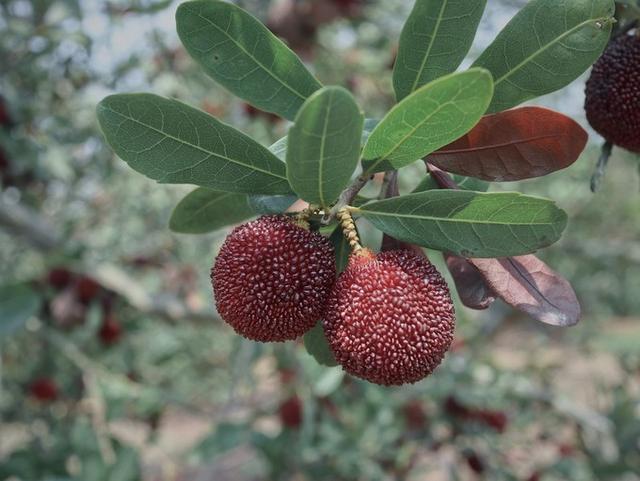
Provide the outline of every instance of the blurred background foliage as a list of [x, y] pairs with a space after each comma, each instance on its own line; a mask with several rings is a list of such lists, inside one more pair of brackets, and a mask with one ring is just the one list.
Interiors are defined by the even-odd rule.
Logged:
[[[601, 140], [594, 134], [590, 146], [575, 166], [540, 180], [492, 186], [493, 190], [518, 190], [555, 199], [570, 214], [570, 225], [562, 241], [541, 254], [543, 259], [572, 281], [584, 308], [581, 325], [565, 331], [536, 324], [498, 303], [486, 312], [471, 312], [458, 304], [457, 338], [450, 355], [434, 376], [414, 386], [390, 390], [343, 376], [339, 368], [322, 368], [297, 344], [260, 345], [241, 339], [215, 317], [208, 274], [224, 233], [199, 236], [173, 235], [166, 226], [172, 208], [190, 187], [160, 186], [130, 170], [104, 146], [93, 112], [97, 101], [110, 92], [150, 91], [194, 104], [268, 144], [286, 134], [287, 123], [243, 104], [206, 78], [180, 47], [172, 20], [177, 2], [169, 0], [0, 0], [0, 298], [12, 300], [13, 312], [28, 312], [24, 325], [11, 325], [9, 310], [0, 317], [0, 480], [223, 480], [638, 480], [640, 471], [640, 245], [638, 158], [616, 150], [601, 192], [592, 195], [588, 183]], [[396, 39], [412, 3], [404, 0], [247, 0], [236, 2], [262, 19], [303, 57], [322, 82], [349, 86], [371, 117], [379, 117], [392, 105], [391, 74]], [[490, 0], [471, 58], [485, 46], [526, 0]], [[573, 116], [584, 125], [582, 80], [537, 102]], [[424, 173], [417, 166], [404, 171], [400, 187], [408, 190]]]

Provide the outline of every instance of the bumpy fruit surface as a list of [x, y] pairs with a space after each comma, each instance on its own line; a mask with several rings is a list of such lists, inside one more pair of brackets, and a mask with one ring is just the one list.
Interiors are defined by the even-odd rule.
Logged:
[[285, 216], [276, 215], [263, 217], [238, 227], [227, 237], [213, 268], [211, 275], [217, 309], [221, 317], [241, 335], [250, 339], [263, 342], [293, 340], [312, 328], [323, 315], [327, 299], [335, 280], [336, 273], [334, 251], [328, 240], [319, 234], [302, 228]]
[[384, 252], [376, 256], [367, 249], [351, 255], [347, 269], [338, 279], [330, 297], [323, 325], [327, 338], [337, 360], [348, 373], [380, 385], [397, 385], [416, 382], [427, 376], [440, 364], [452, 341], [455, 322], [454, 309], [446, 282], [432, 264], [418, 253], [404, 250]]
[[591, 76], [586, 85], [586, 97], [585, 108], [588, 120], [592, 127], [606, 139], [612, 143], [633, 152], [640, 153], [640, 35], [622, 35], [611, 43], [604, 53], [594, 66]]

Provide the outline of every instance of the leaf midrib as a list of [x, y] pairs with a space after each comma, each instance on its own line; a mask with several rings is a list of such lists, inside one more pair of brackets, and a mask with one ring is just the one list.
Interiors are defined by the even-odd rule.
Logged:
[[289, 90], [303, 101], [306, 100], [307, 96], [299, 92], [270, 70], [253, 55], [249, 53], [246, 49], [224, 30], [206, 17], [202, 16], [200, 12], [195, 12], [186, 5], [185, 8], [205, 21], [217, 29], [258, 65], [269, 75], [276, 80], [283, 86]]
[[426, 62], [430, 55], [432, 49], [435, 43], [436, 37], [440, 27], [442, 20], [444, 16], [444, 12], [448, 3], [448, 0], [444, 0], [442, 4], [430, 42], [426, 52], [421, 63], [420, 69], [418, 71], [411, 88], [410, 93], [413, 93], [416, 89], [416, 87], [424, 69]]
[[365, 212], [368, 212], [380, 216], [387, 216], [399, 218], [407, 218], [418, 219], [428, 221], [473, 224], [481, 224], [505, 226], [552, 226], [556, 224], [556, 222], [544, 222], [546, 223], [531, 222], [523, 223], [487, 221], [477, 220], [466, 220], [451, 218], [436, 217], [423, 215], [419, 216], [406, 214], [391, 213], [369, 210], [363, 207], [358, 210]]
[[[398, 142], [365, 171], [365, 174], [373, 171], [378, 165], [386, 160], [405, 143], [407, 139], [414, 135], [416, 131], [429, 121], [438, 113], [448, 105], [456, 105], [457, 97], [464, 91], [468, 89], [478, 82], [481, 78], [481, 76], [476, 76], [471, 82], [461, 87], [452, 99], [439, 105], [430, 115], [420, 122], [413, 128]], [[440, 83], [456, 77], [446, 76], [429, 84], [431, 89]], [[409, 97], [406, 97], [402, 102], [398, 104], [386, 115], [389, 115], [396, 109], [402, 105]], [[384, 124], [384, 118], [372, 132], [368, 140], [368, 142], [379, 127]], [[469, 71], [458, 74], [458, 79], [462, 76], [469, 73]], [[431, 154], [431, 152], [425, 155]]]
[[600, 21], [606, 21], [609, 17], [600, 17], [598, 18], [590, 19], [583, 21], [554, 39], [543, 47], [534, 52], [532, 55], [528, 56], [516, 66], [494, 82], [494, 86], [498, 86], [500, 83], [508, 78], [527, 64], [550, 48], [575, 32], [592, 23]]
[[434, 156], [456, 154], [462, 154], [493, 149], [503, 148], [508, 146], [524, 144], [551, 138], [559, 138], [563, 137], [563, 133], [559, 133], [557, 134], [548, 134], [535, 137], [520, 139], [508, 142], [499, 143], [476, 147], [471, 147], [463, 149], [458, 149], [444, 150], [445, 148], [435, 151], [428, 155]]
[[[253, 165], [248, 165], [226, 156], [206, 149], [174, 136], [134, 118], [117, 111], [103, 104], [102, 108], [111, 112], [123, 118], [134, 122], [148, 129], [165, 136], [175, 141], [188, 146], [212, 156], [218, 157], [240, 166], [264, 173], [265, 174], [287, 181], [286, 177], [282, 176], [270, 171], [262, 169]], [[277, 159], [279, 163], [281, 161]]]
[[326, 112], [324, 122], [319, 155], [319, 172], [318, 176], [319, 190], [319, 197], [321, 206], [326, 207], [323, 185], [323, 175], [324, 171], [325, 155], [324, 155], [327, 137], [326, 137], [330, 115], [331, 114], [334, 92], [329, 90]]

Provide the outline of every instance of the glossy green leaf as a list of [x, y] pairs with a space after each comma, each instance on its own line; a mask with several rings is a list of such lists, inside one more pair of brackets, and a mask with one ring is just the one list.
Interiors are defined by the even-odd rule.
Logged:
[[10, 335], [22, 327], [27, 320], [37, 313], [41, 300], [37, 293], [27, 285], [9, 285], [5, 286], [0, 286], [0, 339]]
[[251, 209], [257, 214], [277, 214], [284, 213], [298, 198], [294, 195], [271, 196], [263, 195], [248, 195], [248, 203]]
[[416, 0], [414, 7], [401, 33], [397, 58], [393, 69], [393, 83], [397, 100], [400, 101], [420, 87], [444, 75], [454, 72], [464, 59], [471, 46], [486, 4], [486, 0]]
[[609, 39], [613, 22], [614, 0], [531, 0], [509, 23], [473, 65], [486, 68], [493, 74], [495, 85], [495, 95], [487, 113], [499, 112], [531, 99], [555, 91], [567, 85], [580, 75], [600, 56]]
[[189, 234], [201, 234], [213, 231], [227, 226], [236, 224], [254, 216], [254, 211], [250, 206], [246, 194], [213, 191], [206, 188], [197, 188], [181, 200], [175, 208], [172, 214], [169, 225], [170, 229], [175, 232]]
[[400, 102], [383, 118], [370, 135], [362, 153], [364, 170], [371, 173], [395, 169], [408, 165], [457, 139], [466, 133], [477, 124], [491, 101], [493, 89], [492, 78], [488, 71], [481, 69], [474, 69], [442, 77], [420, 88]]
[[[458, 186], [460, 189], [481, 192], [486, 192], [490, 185], [488, 182], [482, 180], [455, 174], [448, 174]], [[411, 193], [417, 193], [435, 189], [440, 189], [440, 187], [430, 174], [427, 174]]]
[[360, 141], [363, 130], [364, 117], [352, 95], [346, 89], [331, 86], [323, 88], [309, 97], [300, 110], [288, 134], [288, 147], [286, 159], [288, 181], [298, 196], [309, 203], [325, 207], [330, 206], [339, 196], [348, 183], [358, 163], [360, 155]]
[[98, 105], [97, 112], [99, 122], [106, 139], [115, 152], [135, 170], [161, 183], [180, 183], [193, 184], [227, 192], [266, 194], [287, 194], [291, 192], [284, 163], [268, 150], [244, 134], [201, 111], [180, 102], [150, 94], [120, 94], [107, 97]]
[[203, 68], [207, 74], [230, 91], [260, 109], [277, 114], [291, 121], [308, 96], [322, 86], [310, 73], [296, 55], [258, 20], [240, 8], [230, 3], [214, 0], [195, 0], [183, 3], [177, 8], [176, 19], [178, 35], [188, 52]]
[[336, 269], [339, 274], [346, 269], [351, 252], [350, 246], [340, 226], [338, 226], [331, 235], [329, 239], [334, 248], [336, 263]]
[[338, 366], [327, 340], [322, 325], [321, 321], [303, 336], [303, 340], [305, 348], [310, 355], [314, 357], [319, 364], [330, 367]]
[[413, 194], [363, 205], [358, 211], [379, 229], [399, 240], [467, 257], [498, 257], [528, 254], [557, 242], [566, 226], [567, 215], [550, 200], [513, 193], [481, 193], [458, 190], [432, 190], [421, 193]]

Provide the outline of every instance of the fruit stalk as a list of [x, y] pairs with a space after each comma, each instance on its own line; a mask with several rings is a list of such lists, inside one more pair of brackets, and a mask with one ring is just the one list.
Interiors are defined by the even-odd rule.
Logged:
[[349, 207], [344, 207], [337, 213], [337, 217], [340, 222], [344, 234], [348, 241], [352, 251], [355, 253], [363, 249], [359, 239], [355, 224], [350, 212]]
[[357, 195], [373, 176], [360, 176], [348, 187], [342, 192], [337, 202], [328, 214], [326, 214], [322, 221], [323, 225], [328, 225], [334, 218], [338, 218], [338, 214], [342, 209], [351, 204]]

